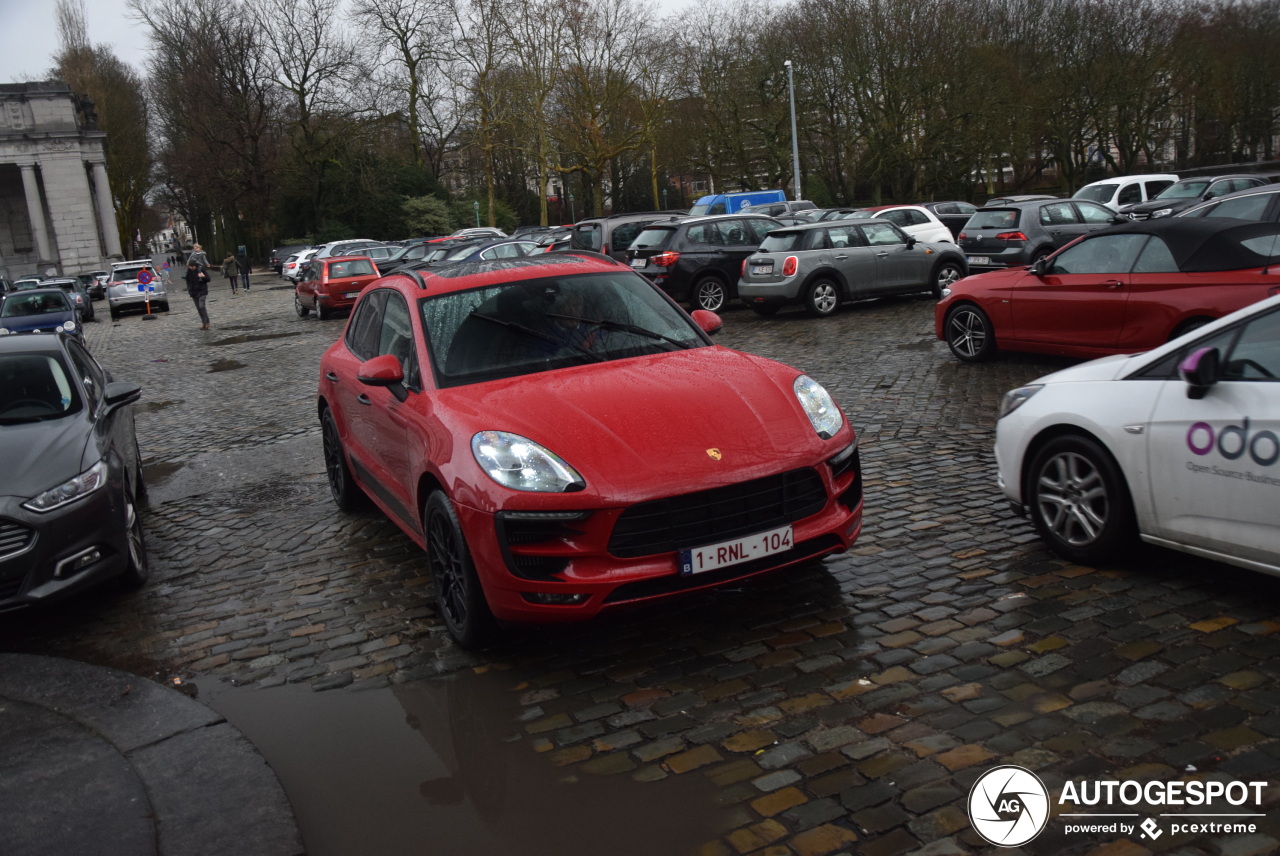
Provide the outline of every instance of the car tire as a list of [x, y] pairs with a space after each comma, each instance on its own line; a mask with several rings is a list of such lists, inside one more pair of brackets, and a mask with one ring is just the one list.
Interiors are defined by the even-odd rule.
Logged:
[[[128, 589], [135, 589], [144, 585], [149, 578], [149, 561], [147, 555], [145, 536], [142, 524], [142, 505], [138, 500], [136, 487], [127, 490], [124, 498], [126, 515], [127, 539], [126, 565], [120, 579], [121, 585]], [[138, 474], [138, 484], [142, 483], [140, 470]]]
[[158, 308], [160, 312], [164, 312], [166, 313], [170, 311], [170, 307], [167, 301], [158, 304]]
[[109, 310], [110, 314], [111, 320], [115, 321], [119, 319], [120, 313], [115, 309], [113, 308]]
[[701, 278], [696, 282], [691, 292], [689, 301], [691, 309], [718, 312], [722, 310], [727, 301], [727, 289], [723, 281], [717, 277], [708, 275]]
[[428, 497], [423, 514], [423, 526], [430, 570], [437, 600], [437, 610], [450, 634], [464, 648], [478, 647], [492, 638], [498, 627], [486, 599], [461, 527], [451, 502], [443, 491], [436, 490]]
[[964, 362], [982, 362], [992, 358], [996, 352], [994, 332], [990, 320], [983, 310], [971, 303], [962, 303], [950, 309], [945, 317], [943, 330], [945, 339], [951, 351], [956, 358]]
[[331, 316], [332, 313], [330, 309], [324, 307], [317, 301], [315, 309], [318, 319], [322, 321], [328, 320]]
[[751, 304], [750, 307], [758, 316], [765, 317], [773, 317], [778, 313], [781, 307], [779, 304]]
[[840, 305], [840, 294], [838, 284], [829, 279], [821, 278], [812, 282], [806, 291], [804, 300], [806, 311], [816, 317], [827, 317], [835, 313]]
[[1041, 248], [1034, 253], [1028, 262], [1028, 266], [1033, 265], [1048, 257], [1053, 252], [1052, 248]]
[[1042, 538], [1057, 553], [1075, 562], [1096, 564], [1116, 554], [1132, 543], [1135, 532], [1133, 506], [1125, 479], [1110, 453], [1092, 438], [1079, 435], [1066, 435], [1052, 439], [1035, 453], [1027, 470], [1025, 495], [1033, 523]]
[[294, 306], [297, 316], [301, 318], [307, 318], [310, 313], [310, 309], [302, 304], [299, 296], [295, 292], [294, 301]]
[[1167, 341], [1171, 341], [1210, 323], [1216, 319], [1202, 316], [1188, 319], [1179, 324], [1172, 332]]
[[333, 500], [340, 511], [348, 512], [359, 509], [363, 504], [363, 492], [355, 483], [347, 463], [340, 436], [331, 410], [326, 408], [321, 415], [322, 429], [322, 440], [325, 469]]
[[943, 262], [937, 266], [932, 275], [932, 292], [935, 298], [940, 299], [943, 295], [944, 289], [948, 288], [965, 275], [962, 269], [956, 262]]

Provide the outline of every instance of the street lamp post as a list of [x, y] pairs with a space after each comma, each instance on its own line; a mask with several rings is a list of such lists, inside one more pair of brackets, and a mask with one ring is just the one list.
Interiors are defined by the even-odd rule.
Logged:
[[663, 205], [663, 209], [667, 210], [668, 208], [667, 198], [668, 190], [665, 186], [662, 190]]
[[476, 227], [480, 227], [479, 201], [473, 201], [473, 208], [474, 210]]
[[576, 209], [574, 203], [574, 196], [571, 191], [568, 195], [571, 207], [571, 222], [576, 222]]
[[801, 198], [800, 171], [798, 149], [797, 124], [796, 117], [792, 61], [786, 60], [784, 64], [787, 72], [789, 92], [793, 165], [793, 198], [797, 200]]

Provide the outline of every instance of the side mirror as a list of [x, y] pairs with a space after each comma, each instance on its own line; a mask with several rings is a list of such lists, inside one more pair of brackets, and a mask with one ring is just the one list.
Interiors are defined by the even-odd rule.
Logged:
[[908, 249], [912, 248], [918, 243], [918, 239], [914, 236], [907, 235], [906, 245]]
[[1187, 385], [1187, 397], [1191, 399], [1202, 399], [1210, 387], [1218, 381], [1220, 372], [1220, 354], [1217, 348], [1204, 347], [1195, 350], [1180, 363], [1178, 369], [1180, 377]]
[[113, 408], [138, 401], [141, 396], [141, 387], [135, 383], [115, 381], [107, 384], [105, 388], [103, 401], [106, 406]]
[[1038, 277], [1042, 277], [1047, 273], [1048, 267], [1048, 260], [1044, 258], [1038, 260], [1029, 267], [1029, 272]]
[[713, 335], [719, 331], [723, 325], [722, 319], [716, 313], [706, 310], [695, 310], [691, 317], [702, 330], [709, 335]]
[[1128, 216], [1118, 213], [1111, 217], [1109, 222], [1114, 225], [1122, 224], [1131, 222], [1131, 220]]
[[363, 363], [357, 373], [357, 378], [360, 383], [369, 386], [388, 388], [399, 401], [404, 401], [407, 397], [407, 392], [403, 386], [404, 374], [400, 362], [394, 355], [386, 354], [371, 359]]

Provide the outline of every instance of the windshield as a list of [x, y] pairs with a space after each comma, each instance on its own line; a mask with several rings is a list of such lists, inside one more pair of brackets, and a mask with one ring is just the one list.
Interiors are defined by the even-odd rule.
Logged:
[[1159, 193], [1154, 199], [1174, 199], [1197, 198], [1207, 189], [1209, 181], [1199, 181], [1177, 182]]
[[20, 317], [67, 312], [72, 310], [64, 293], [15, 293], [4, 300], [0, 307], [0, 317]]
[[79, 403], [68, 374], [60, 360], [50, 355], [38, 354], [0, 354], [0, 424], [11, 424], [59, 418], [79, 409]]
[[454, 386], [707, 345], [699, 329], [644, 279], [624, 271], [522, 281], [426, 298], [420, 302], [433, 366], [441, 386]]
[[1092, 185], [1082, 188], [1075, 194], [1074, 198], [1087, 200], [1102, 203], [1108, 202], [1114, 195], [1118, 185], [1114, 183]]

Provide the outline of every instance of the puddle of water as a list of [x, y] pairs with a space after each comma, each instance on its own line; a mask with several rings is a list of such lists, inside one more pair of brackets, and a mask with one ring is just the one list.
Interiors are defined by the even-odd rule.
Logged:
[[261, 341], [302, 335], [302, 331], [295, 331], [266, 334], [258, 334], [254, 335], [246, 334], [228, 337], [207, 343], [212, 346], [217, 346], [246, 343], [256, 341]]
[[153, 413], [167, 409], [182, 402], [179, 401], [167, 400], [165, 401], [147, 401], [135, 405], [135, 409], [141, 412]]
[[245, 367], [245, 364], [235, 360], [229, 359], [220, 359], [212, 363], [208, 373], [212, 373], [239, 369]]
[[223, 715], [252, 741], [278, 775], [294, 809], [309, 856], [347, 856], [352, 853], [375, 853], [385, 856], [421, 856], [424, 852], [466, 856], [644, 856], [691, 853], [717, 836], [712, 784], [697, 772], [641, 784], [627, 774], [596, 776], [553, 766], [549, 754], [537, 754], [517, 718], [515, 679], [509, 673], [465, 674], [377, 689], [316, 692], [302, 684], [267, 689], [237, 688], [199, 679], [200, 699]]

